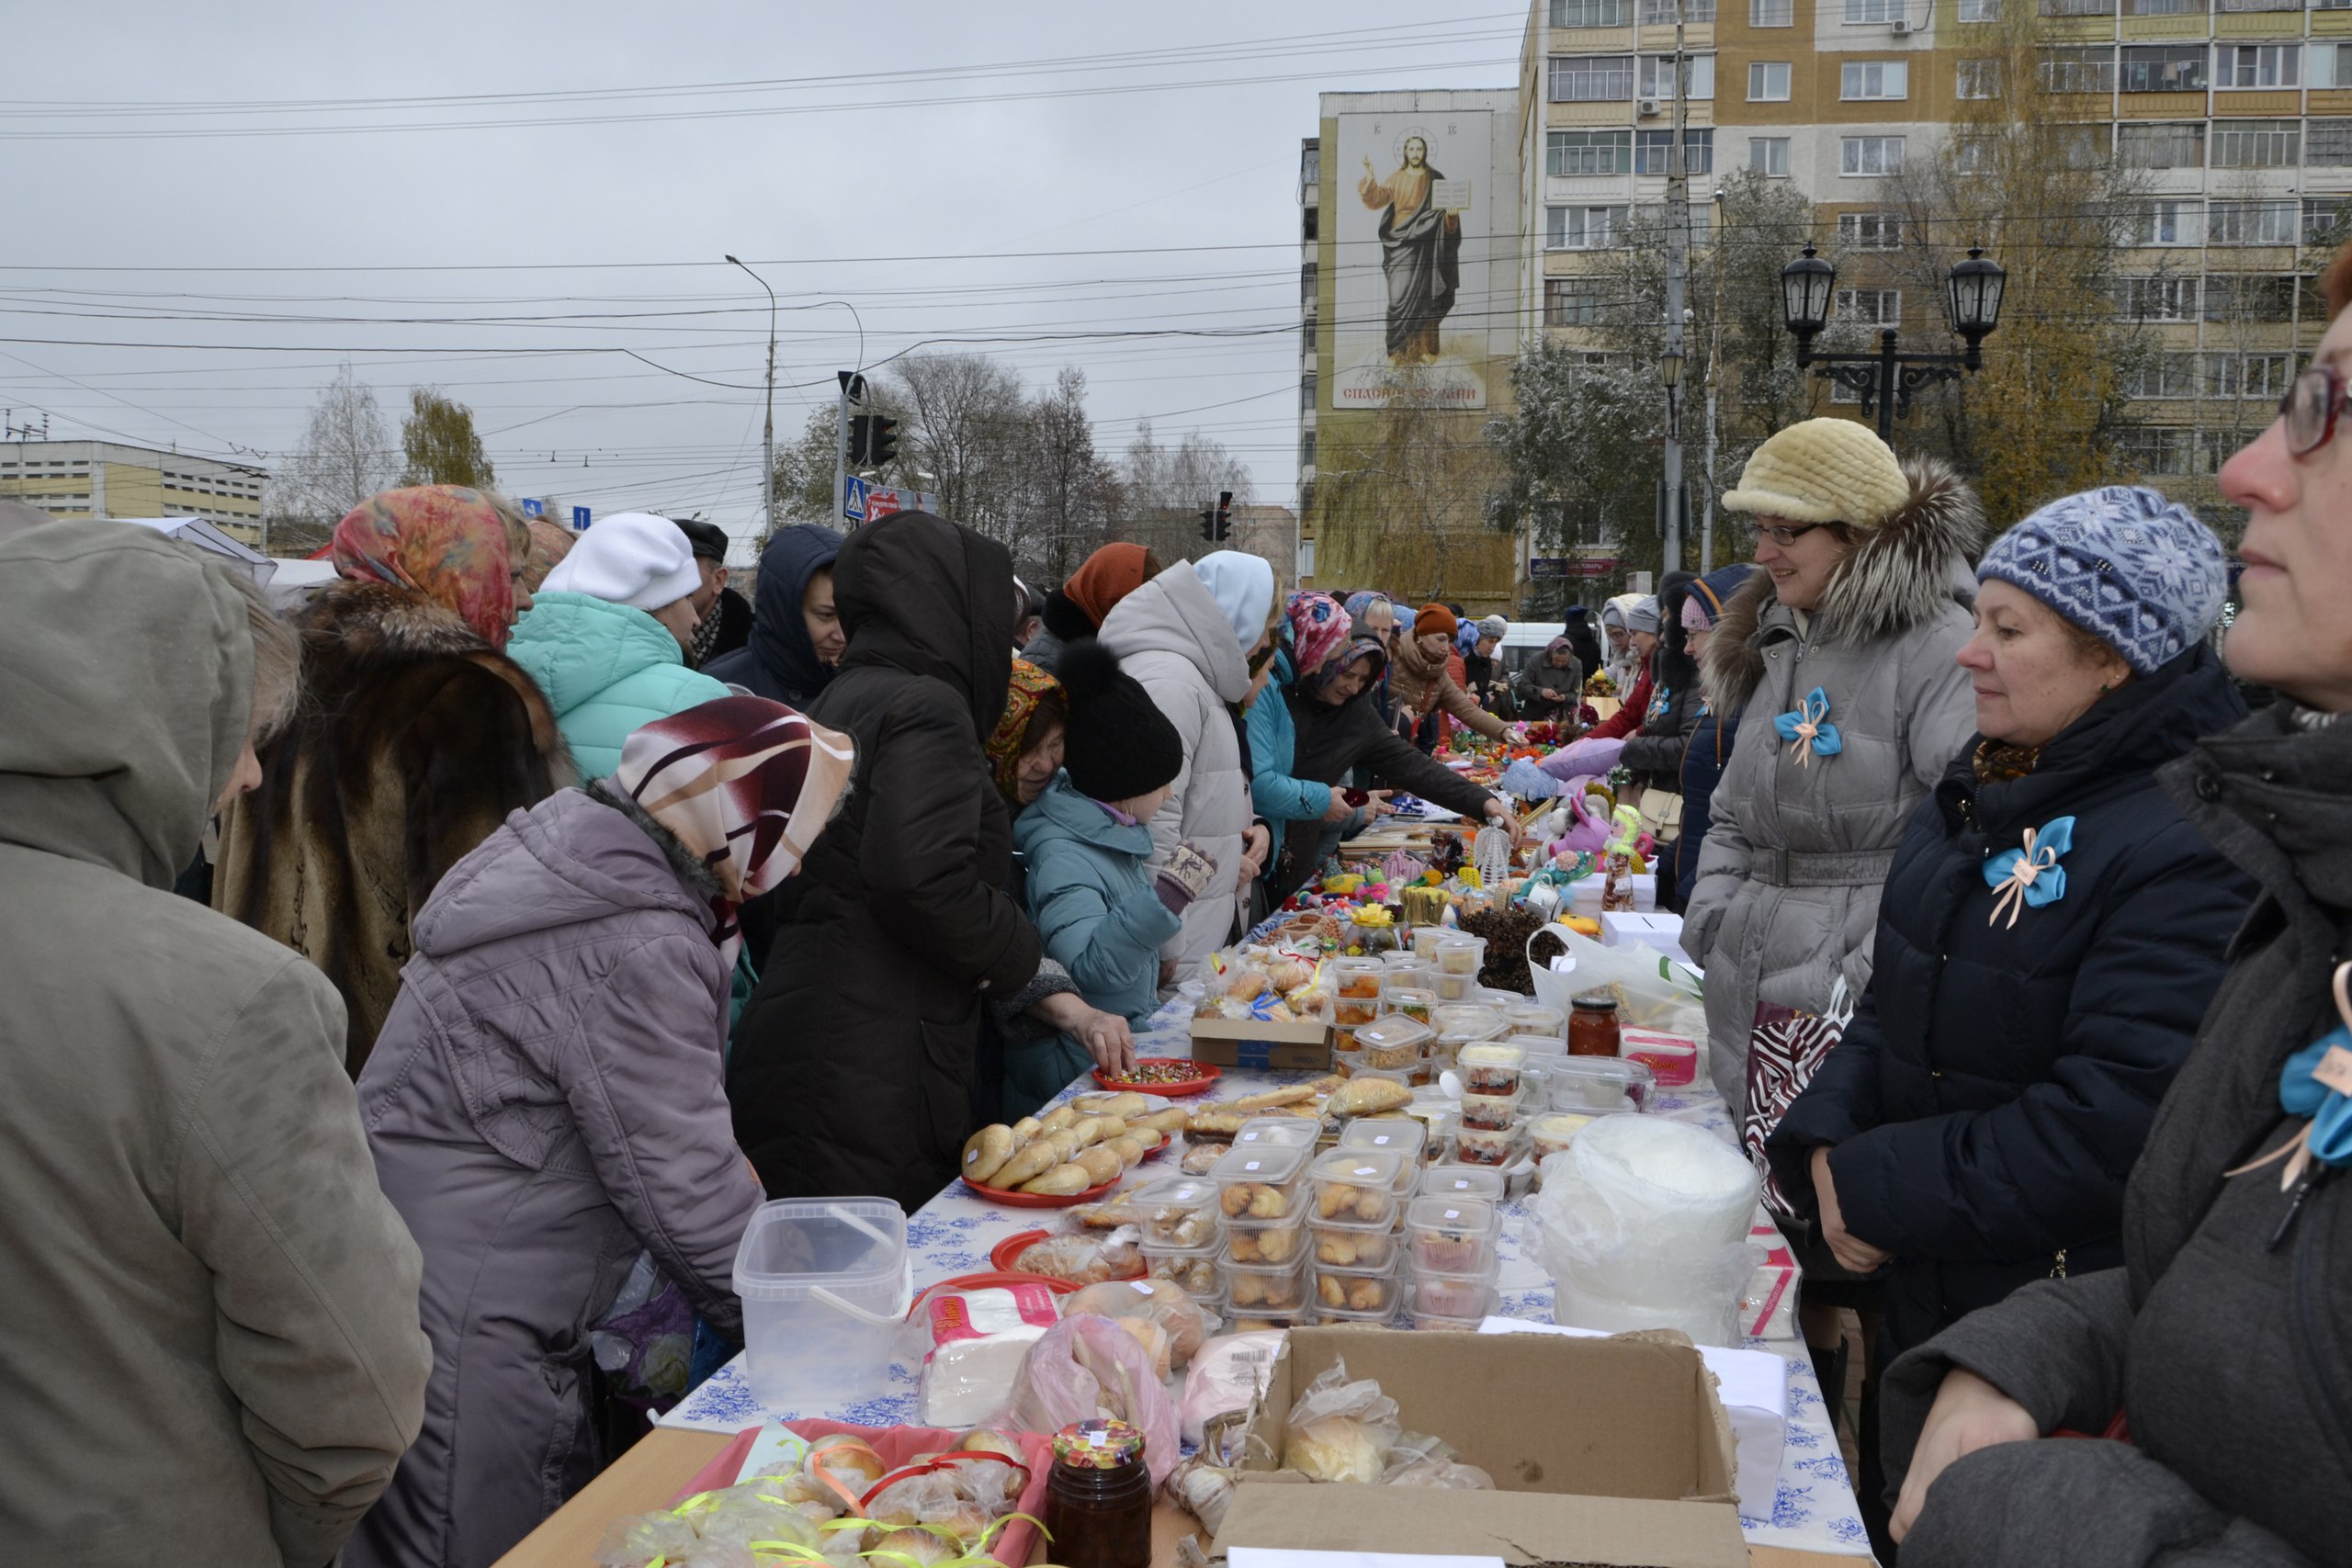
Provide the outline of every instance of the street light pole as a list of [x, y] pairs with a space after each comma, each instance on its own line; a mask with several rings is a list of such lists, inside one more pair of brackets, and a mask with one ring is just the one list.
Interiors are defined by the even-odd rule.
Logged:
[[1796, 340], [1796, 366], [1859, 394], [1865, 416], [1874, 415], [1877, 434], [1891, 445], [1894, 420], [1908, 416], [1915, 390], [1932, 382], [1957, 379], [1982, 367], [1981, 343], [1996, 327], [2006, 276], [1999, 265], [1984, 258], [1982, 247], [1972, 247], [1967, 259], [1952, 266], [1948, 280], [1950, 323], [1966, 344], [1962, 355], [1899, 353], [1897, 330], [1883, 328], [1876, 352], [1817, 354], [1811, 347], [1814, 337], [1826, 326], [1837, 270], [1808, 243], [1801, 257], [1782, 269], [1785, 324]]
[[775, 374], [776, 344], [776, 300], [773, 291], [756, 273], [731, 254], [723, 258], [753, 277], [768, 294], [771, 303], [771, 325], [766, 365], [766, 409], [763, 428], [763, 503], [765, 536], [772, 538], [778, 527], [775, 508], [773, 406]]

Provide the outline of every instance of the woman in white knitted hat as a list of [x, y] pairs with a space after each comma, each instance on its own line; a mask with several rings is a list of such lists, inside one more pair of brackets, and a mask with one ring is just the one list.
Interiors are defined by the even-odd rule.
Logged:
[[690, 541], [673, 522], [650, 513], [628, 513], [598, 519], [548, 575], [530, 609], [515, 625], [506, 651], [533, 677], [556, 709], [558, 724], [584, 779], [605, 778], [619, 764], [622, 743], [636, 728], [729, 694], [727, 686], [686, 664], [698, 620], [691, 600], [703, 586]]
[[1868, 986], [1880, 893], [1908, 818], [1976, 728], [1969, 676], [1954, 660], [1973, 632], [1973, 558], [1985, 542], [1982, 504], [1948, 464], [1928, 457], [1903, 463], [1863, 424], [1820, 417], [1781, 430], [1755, 451], [1724, 509], [1749, 516], [1759, 570], [1727, 601], [1701, 666], [1709, 698], [1722, 712], [1745, 709], [1735, 749], [1712, 800], [1712, 819], [1686, 916], [1685, 948], [1705, 969], [1711, 1073], [1735, 1112], [1747, 1109], [1747, 1047], [1759, 1002], [1821, 1012], [1841, 976], [1854, 998]]

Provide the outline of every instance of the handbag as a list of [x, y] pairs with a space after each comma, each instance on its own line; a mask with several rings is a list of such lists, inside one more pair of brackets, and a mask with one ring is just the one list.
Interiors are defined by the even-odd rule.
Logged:
[[1642, 831], [1659, 844], [1673, 842], [1680, 836], [1684, 799], [1679, 792], [1653, 786], [1643, 789], [1637, 806]]
[[1855, 1010], [1842, 975], [1836, 982], [1826, 1010], [1816, 1014], [1774, 1003], [1758, 1002], [1748, 1043], [1740, 1133], [1742, 1148], [1762, 1174], [1764, 1201], [1775, 1216], [1795, 1219], [1798, 1212], [1780, 1189], [1765, 1152], [1765, 1145], [1791, 1106], [1808, 1085], [1829, 1051], [1838, 1043]]

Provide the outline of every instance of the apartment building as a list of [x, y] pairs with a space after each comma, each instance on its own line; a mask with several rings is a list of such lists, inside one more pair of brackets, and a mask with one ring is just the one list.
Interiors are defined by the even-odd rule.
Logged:
[[100, 441], [21, 441], [0, 444], [0, 497], [26, 502], [62, 520], [124, 518], [197, 517], [217, 525], [239, 542], [258, 547], [262, 541], [262, 492], [267, 475], [260, 468], [164, 451]]

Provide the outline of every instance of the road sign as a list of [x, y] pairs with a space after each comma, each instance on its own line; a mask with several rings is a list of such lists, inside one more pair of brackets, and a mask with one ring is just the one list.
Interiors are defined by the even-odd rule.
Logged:
[[1619, 564], [1615, 558], [1582, 558], [1571, 562], [1569, 575], [1584, 578], [1605, 578], [1615, 572]]
[[583, 531], [590, 527], [592, 517], [592, 509], [586, 506], [575, 506], [571, 509], [571, 525], [575, 531]]
[[849, 475], [844, 478], [842, 513], [844, 520], [854, 524], [863, 524], [869, 520], [868, 500], [869, 487], [865, 480], [855, 475]]
[[1531, 580], [1551, 580], [1565, 579], [1570, 575], [1569, 561], [1561, 558], [1531, 558], [1528, 563], [1528, 575]]
[[937, 514], [939, 511], [939, 499], [935, 494], [887, 487], [869, 487], [866, 493], [866, 521], [873, 522], [903, 512], [922, 511]]
[[522, 498], [521, 504], [524, 514], [530, 518], [540, 518], [544, 516], [545, 509], [544, 502], [538, 498]]

